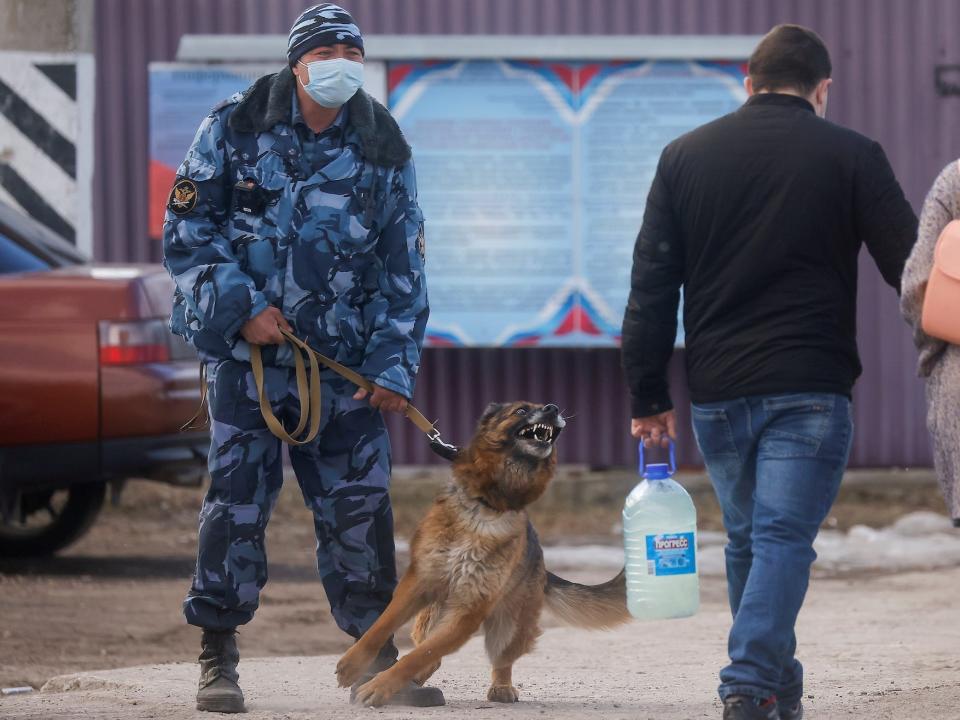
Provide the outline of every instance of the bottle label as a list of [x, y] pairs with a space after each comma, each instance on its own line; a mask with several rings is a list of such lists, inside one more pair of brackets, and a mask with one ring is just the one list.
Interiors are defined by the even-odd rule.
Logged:
[[696, 573], [696, 561], [694, 532], [683, 533], [651, 535], [646, 535], [647, 574], [657, 576], [664, 576], [688, 574]]

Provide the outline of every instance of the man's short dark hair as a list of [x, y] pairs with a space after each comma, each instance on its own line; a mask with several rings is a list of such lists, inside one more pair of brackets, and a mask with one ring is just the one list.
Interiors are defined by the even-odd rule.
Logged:
[[755, 92], [793, 89], [804, 95], [811, 94], [821, 80], [831, 77], [832, 68], [829, 53], [823, 41], [814, 31], [798, 25], [782, 24], [776, 26], [767, 33], [757, 46], [749, 59], [748, 70]]

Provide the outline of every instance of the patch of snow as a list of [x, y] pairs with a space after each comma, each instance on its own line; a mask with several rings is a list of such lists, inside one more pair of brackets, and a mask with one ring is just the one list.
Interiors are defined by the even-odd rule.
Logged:
[[911, 513], [900, 518], [893, 524], [892, 530], [898, 534], [905, 536], [920, 536], [938, 533], [956, 534], [951, 519], [944, 515], [927, 511], [920, 511]]
[[834, 531], [822, 531], [814, 544], [818, 557], [815, 565], [818, 569], [835, 572], [858, 571], [896, 571], [928, 570], [960, 565], [960, 533], [953, 528], [949, 518], [928, 512], [915, 512], [901, 518], [891, 526], [879, 530], [860, 525], [852, 527], [847, 534]]
[[622, 546], [598, 545], [585, 545], [581, 546], [547, 546], [543, 548], [545, 563], [548, 569], [579, 569], [583, 568], [619, 570], [624, 564], [624, 551]]
[[[877, 529], [857, 524], [846, 533], [828, 530], [821, 531], [814, 545], [818, 556], [815, 566], [818, 570], [834, 573], [857, 571], [890, 571], [899, 572], [960, 566], [960, 532], [953, 528], [949, 518], [932, 512], [915, 512], [902, 517], [889, 527]], [[545, 562], [549, 569], [593, 569], [613, 570], [623, 566], [623, 548], [619, 545], [587, 545], [579, 546], [554, 545], [544, 547]], [[724, 547], [726, 540], [723, 532], [703, 531], [698, 534], [699, 545], [697, 556], [700, 575], [723, 575], [725, 571]]]

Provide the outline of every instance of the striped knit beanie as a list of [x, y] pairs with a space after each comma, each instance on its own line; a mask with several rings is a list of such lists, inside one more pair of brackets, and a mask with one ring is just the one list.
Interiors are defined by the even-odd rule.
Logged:
[[341, 43], [356, 47], [364, 51], [363, 40], [359, 29], [351, 15], [338, 5], [331, 3], [322, 3], [305, 10], [295, 21], [289, 35], [287, 56], [290, 66], [294, 65], [304, 54], [317, 47]]

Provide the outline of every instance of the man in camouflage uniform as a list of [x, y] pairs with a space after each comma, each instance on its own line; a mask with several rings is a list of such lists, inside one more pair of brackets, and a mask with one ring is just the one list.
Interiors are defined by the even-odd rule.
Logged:
[[[251, 621], [268, 574], [263, 533], [282, 484], [281, 443], [267, 428], [260, 411], [250, 363], [250, 343], [262, 345], [268, 399], [276, 415], [289, 426], [297, 421], [299, 401], [290, 346], [284, 343], [279, 327], [293, 332], [317, 350], [354, 369], [376, 384], [372, 396], [325, 370], [322, 385], [322, 424], [317, 438], [309, 444], [290, 448], [290, 458], [307, 506], [314, 512], [318, 567], [336, 624], [353, 638], [361, 637], [388, 604], [396, 583], [392, 513], [388, 493], [391, 468], [390, 445], [380, 410], [403, 411], [413, 393], [428, 310], [423, 263], [423, 229], [410, 150], [392, 116], [360, 88], [364, 42], [350, 14], [329, 2], [306, 10], [295, 22], [288, 46], [289, 67], [223, 102], [204, 120], [178, 172], [164, 224], [164, 263], [177, 284], [171, 327], [198, 350], [208, 375], [211, 428], [210, 487], [201, 511], [198, 562], [184, 610], [187, 621], [203, 629], [198, 709], [243, 712], [243, 696], [237, 684], [235, 627]], [[412, 686], [398, 698], [402, 704], [444, 704], [439, 689]], [[370, 674], [395, 663], [397, 651], [392, 641], [385, 646]]]

